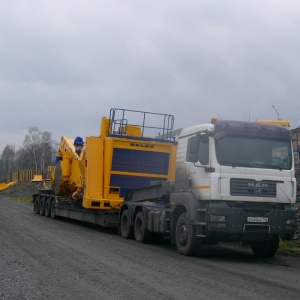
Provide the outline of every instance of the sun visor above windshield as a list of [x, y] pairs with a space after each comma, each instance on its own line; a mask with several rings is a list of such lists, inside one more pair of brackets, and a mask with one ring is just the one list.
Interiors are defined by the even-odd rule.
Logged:
[[291, 134], [289, 130], [281, 126], [265, 124], [248, 122], [238, 121], [231, 121], [219, 120], [214, 123], [215, 129], [215, 133], [223, 132], [227, 135], [251, 136], [260, 137], [264, 137], [273, 138], [281, 140], [291, 140]]

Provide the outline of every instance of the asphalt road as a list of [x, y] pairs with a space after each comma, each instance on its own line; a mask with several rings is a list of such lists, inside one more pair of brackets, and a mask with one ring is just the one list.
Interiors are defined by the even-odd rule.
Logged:
[[286, 299], [300, 299], [300, 258], [276, 255], [273, 259], [256, 259], [250, 250], [234, 246], [221, 245], [205, 247], [199, 257], [186, 257], [178, 254], [174, 246], [167, 243], [160, 245], [150, 245], [140, 244], [132, 240], [125, 240], [118, 235], [115, 230], [107, 230], [77, 222], [60, 219], [55, 220], [34, 214], [31, 206], [0, 196], [0, 299], [140, 299]]

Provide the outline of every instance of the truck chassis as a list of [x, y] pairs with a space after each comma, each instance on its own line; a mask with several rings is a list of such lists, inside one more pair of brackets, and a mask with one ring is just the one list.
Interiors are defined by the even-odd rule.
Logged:
[[[196, 255], [202, 244], [210, 244], [220, 242], [238, 242], [250, 245], [254, 254], [260, 257], [272, 257], [278, 250], [280, 235], [286, 238], [295, 231], [294, 224], [285, 223], [287, 219], [295, 219], [295, 211], [290, 205], [285, 205], [262, 203], [240, 203], [220, 201], [200, 201], [194, 197], [192, 193], [184, 192], [174, 192], [174, 183], [163, 182], [148, 188], [137, 189], [129, 192], [121, 208], [120, 215], [120, 233], [125, 238], [135, 238], [138, 242], [145, 243], [153, 241], [158, 241], [167, 236], [171, 238], [171, 242], [175, 244], [179, 253], [185, 255]], [[226, 216], [226, 220], [216, 219], [216, 216]]]
[[[33, 195], [34, 213], [54, 218], [63, 217], [111, 228], [118, 228], [122, 237], [128, 239], [133, 239], [141, 243], [161, 243], [165, 237], [170, 238], [172, 244], [176, 244], [178, 252], [184, 255], [196, 255], [203, 244], [212, 244], [220, 241], [227, 242], [238, 242], [250, 245], [254, 254], [259, 257], [272, 257], [278, 250], [280, 234], [294, 232], [294, 228], [282, 230], [286, 225], [282, 220], [294, 218], [295, 212], [291, 206], [262, 206], [258, 209], [250, 206], [242, 206], [232, 203], [230, 207], [223, 202], [202, 202], [192, 198], [190, 193], [174, 193], [174, 183], [162, 182], [149, 187], [133, 190], [128, 193], [120, 209], [115, 209], [103, 211], [83, 208], [80, 203], [69, 197], [58, 196], [52, 195], [52, 190], [40, 190]], [[228, 222], [213, 221], [211, 217], [215, 213], [222, 215], [234, 215], [234, 221]], [[269, 224], [261, 224], [259, 218], [252, 221], [250, 215], [268, 216]]]

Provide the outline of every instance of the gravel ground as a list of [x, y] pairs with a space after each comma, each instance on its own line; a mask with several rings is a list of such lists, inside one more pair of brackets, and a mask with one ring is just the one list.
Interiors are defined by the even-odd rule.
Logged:
[[[43, 183], [41, 182], [20, 182], [2, 191], [0, 191], [0, 195], [24, 199], [27, 201], [25, 202], [30, 202], [32, 198], [32, 194], [33, 194], [39, 189], [43, 188]], [[297, 211], [298, 219], [298, 231], [295, 233], [294, 240], [300, 240], [300, 204], [299, 202], [295, 204], [295, 207]]]
[[258, 259], [247, 249], [224, 245], [210, 246], [204, 249], [199, 257], [187, 257], [179, 255], [174, 246], [167, 243], [160, 245], [148, 245], [121, 238], [116, 232], [85, 224], [61, 219], [56, 220], [35, 214], [31, 204], [23, 204], [0, 194], [0, 300], [64, 299], [81, 300], [97, 299], [112, 300], [153, 299], [157, 300], [208, 299], [286, 299], [299, 299], [300, 291], [299, 281], [300, 275], [300, 258], [276, 255], [271, 259]]
[[31, 199], [33, 194], [39, 189], [43, 187], [43, 186], [42, 182], [20, 182], [2, 191], [0, 191], [0, 195], [13, 197], [18, 198], [26, 198]]

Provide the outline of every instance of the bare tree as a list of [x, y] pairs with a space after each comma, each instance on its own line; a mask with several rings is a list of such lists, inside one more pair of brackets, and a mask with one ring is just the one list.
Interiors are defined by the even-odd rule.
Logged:
[[34, 169], [38, 170], [39, 169], [46, 170], [48, 166], [54, 165], [55, 157], [57, 152], [58, 146], [58, 142], [52, 139], [52, 133], [45, 131], [39, 131], [38, 127], [31, 127], [25, 136], [22, 147], [21, 147], [16, 151], [14, 145], [7, 145], [4, 149], [0, 157], [0, 178], [6, 178], [7, 173], [23, 170]]
[[1, 178], [5, 178], [7, 174], [8, 173], [14, 171], [15, 167], [15, 162], [16, 156], [15, 145], [11, 144], [12, 145], [6, 145], [1, 155], [0, 162], [0, 176]]
[[43, 131], [42, 133], [41, 131], [41, 136], [39, 152], [40, 166], [41, 169], [45, 169], [45, 168], [53, 163], [53, 155], [54, 147], [57, 145], [53, 142], [52, 138], [52, 134], [51, 133], [47, 131]]
[[28, 149], [24, 147], [21, 147], [16, 153], [16, 169], [15, 171], [30, 169], [34, 168], [33, 166], [31, 157], [32, 157], [30, 149]]
[[41, 133], [38, 129], [38, 127], [33, 127], [29, 129], [27, 135], [26, 133], [25, 138], [23, 144], [24, 148], [28, 151], [25, 151], [30, 155], [28, 158], [30, 162], [33, 162], [35, 169], [38, 169], [38, 154], [41, 142]]
[[57, 142], [53, 141], [52, 137], [52, 133], [48, 131], [39, 131], [38, 127], [33, 127], [28, 130], [28, 132], [25, 137], [23, 144], [23, 148], [21, 153], [23, 157], [22, 160], [29, 162], [31, 168], [40, 169], [44, 169], [49, 166], [53, 164], [55, 156], [54, 156], [57, 150]]

